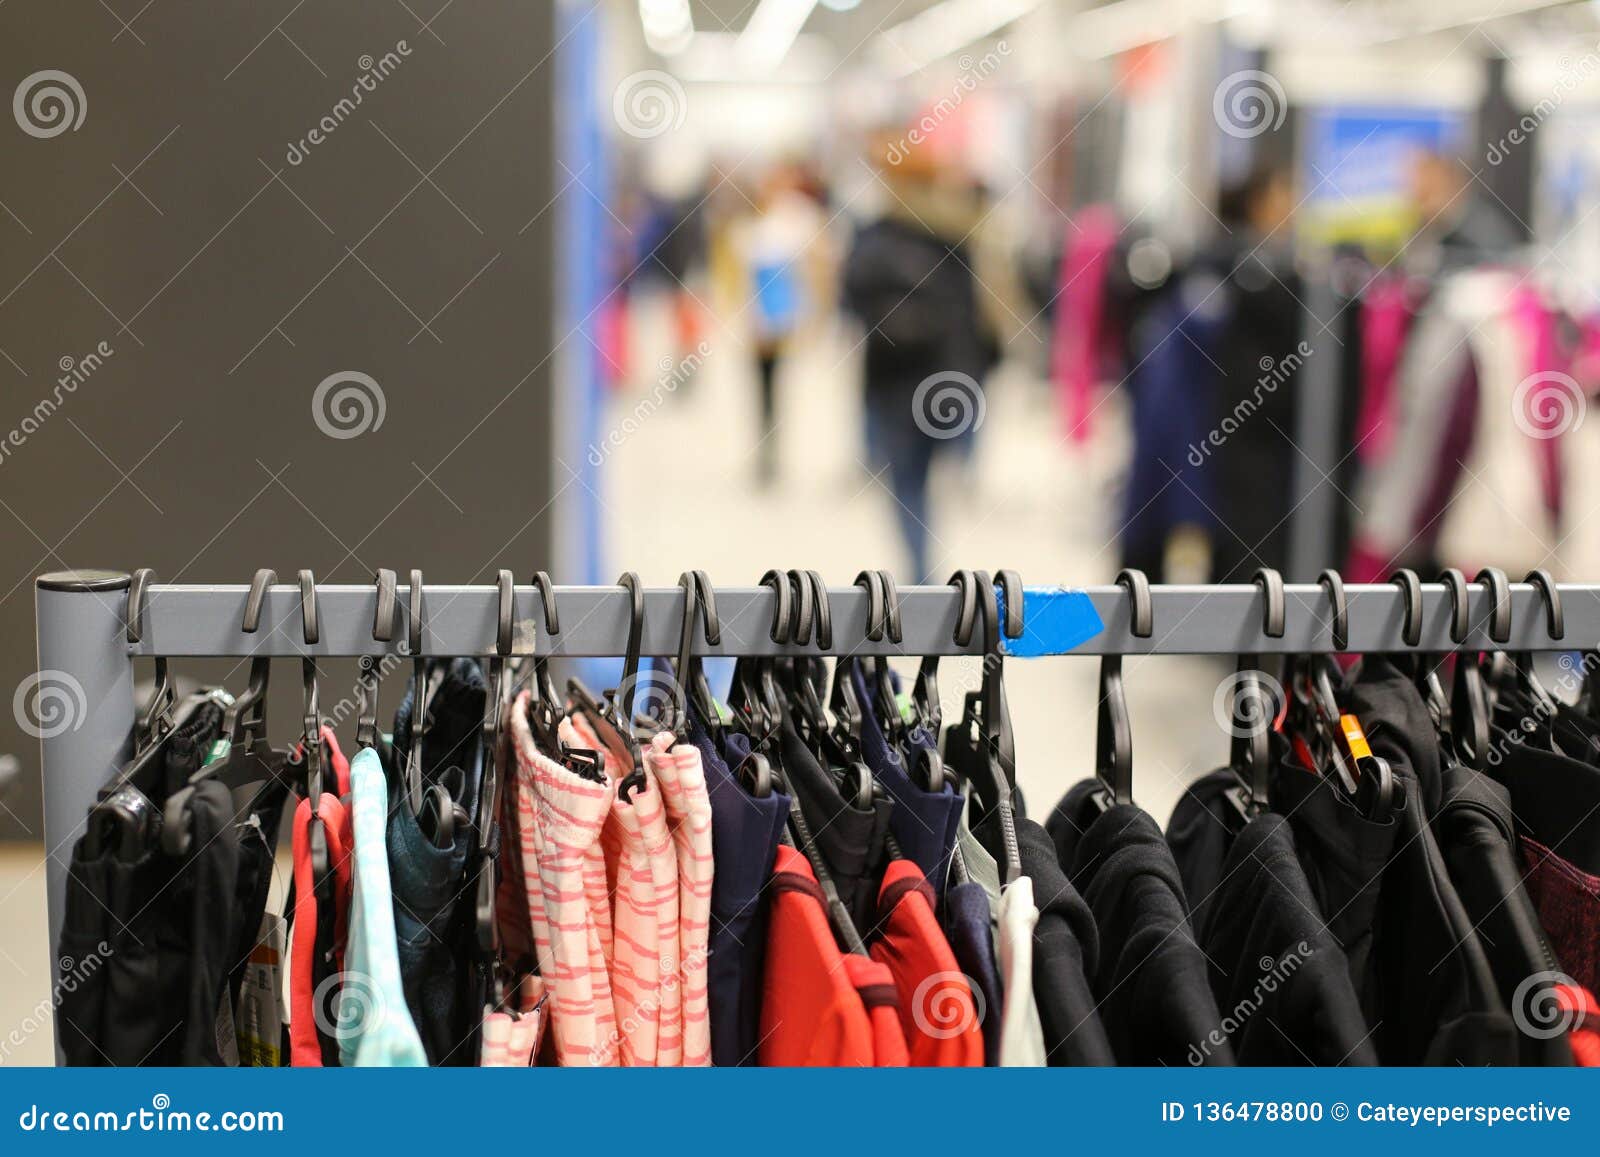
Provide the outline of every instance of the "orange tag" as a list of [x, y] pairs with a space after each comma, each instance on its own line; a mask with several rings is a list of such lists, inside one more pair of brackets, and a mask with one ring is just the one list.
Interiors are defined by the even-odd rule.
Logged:
[[1352, 714], [1344, 714], [1340, 716], [1341, 728], [1352, 755], [1356, 759], [1370, 758], [1372, 753], [1358, 719]]

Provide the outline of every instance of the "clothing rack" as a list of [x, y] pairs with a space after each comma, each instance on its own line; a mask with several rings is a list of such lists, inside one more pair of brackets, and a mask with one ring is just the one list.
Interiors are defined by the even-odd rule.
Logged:
[[[51, 945], [60, 937], [69, 845], [78, 838], [98, 790], [128, 757], [135, 717], [134, 660], [147, 657], [330, 658], [407, 654], [410, 589], [398, 588], [394, 643], [373, 640], [379, 593], [374, 585], [312, 585], [316, 641], [305, 642], [300, 585], [267, 587], [257, 631], [241, 630], [249, 585], [147, 585], [141, 614], [128, 614], [132, 575], [109, 571], [75, 571], [43, 575], [36, 582], [38, 693], [58, 694], [67, 714], [45, 728], [41, 741]], [[1490, 583], [1468, 585], [1466, 633], [1461, 635], [1449, 586], [1421, 583], [1417, 603], [1400, 584], [1343, 585], [1346, 647], [1336, 645], [1335, 584], [1148, 586], [1151, 630], [1136, 632], [1130, 586], [1025, 587], [1022, 635], [1004, 642], [1007, 655], [1254, 655], [1349, 652], [1556, 651], [1587, 649], [1600, 644], [1600, 585], [1562, 584], [1554, 601], [1537, 584], [1508, 584], [1495, 640], [1488, 634], [1496, 597]], [[770, 632], [778, 596], [770, 586], [723, 588], [714, 592], [722, 631], [715, 645], [696, 632], [692, 650], [704, 656], [837, 655], [981, 655], [982, 630], [964, 646], [954, 641], [962, 597], [952, 586], [914, 586], [898, 591], [901, 637], [867, 638], [870, 595], [862, 586], [831, 587], [832, 645], [774, 643]], [[514, 655], [590, 657], [623, 655], [631, 619], [631, 597], [623, 587], [553, 587], [559, 631], [548, 630], [541, 590], [531, 585], [513, 587]], [[423, 585], [421, 654], [432, 657], [491, 655], [498, 639], [499, 591], [496, 586]], [[668, 657], [679, 650], [685, 595], [681, 587], [645, 589], [641, 654]]]

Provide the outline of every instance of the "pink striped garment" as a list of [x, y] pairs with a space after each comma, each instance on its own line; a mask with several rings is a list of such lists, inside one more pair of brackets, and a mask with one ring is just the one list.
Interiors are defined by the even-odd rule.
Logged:
[[528, 722], [529, 692], [523, 692], [515, 704], [511, 720], [516, 752], [518, 834], [527, 880], [527, 899], [540, 973], [553, 995], [548, 1006], [558, 1064], [581, 1067], [616, 1063], [601, 1046], [616, 1024], [612, 996], [585, 875], [613, 800], [612, 786], [590, 782], [539, 752]]
[[708, 1066], [711, 1062], [708, 998], [708, 944], [714, 867], [709, 796], [699, 749], [689, 744], [676, 744], [671, 734], [656, 735], [645, 752], [645, 760], [660, 785], [677, 856], [681, 935], [676, 973], [681, 979], [683, 1010], [683, 1066]]
[[[632, 794], [633, 806], [617, 798], [602, 835], [613, 904], [613, 951], [609, 964], [618, 1020], [616, 1036], [623, 1065], [673, 1067], [682, 1064], [682, 994], [674, 972], [680, 939], [678, 867], [659, 784], [647, 761], [644, 771], [646, 786]], [[603, 751], [608, 778], [616, 785], [634, 768], [630, 753], [602, 743], [582, 715], [573, 718], [574, 731], [586, 745]]]

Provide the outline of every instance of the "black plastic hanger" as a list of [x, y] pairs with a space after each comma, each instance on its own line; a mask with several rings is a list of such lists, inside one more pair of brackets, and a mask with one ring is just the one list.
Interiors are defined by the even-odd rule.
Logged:
[[[362, 748], [376, 748], [383, 738], [378, 722], [379, 700], [383, 663], [370, 656], [363, 656], [360, 661], [361, 676], [358, 681], [360, 704], [356, 733], [357, 745]], [[393, 641], [398, 605], [396, 592], [398, 575], [393, 570], [381, 568], [375, 572], [376, 604], [372, 640], [387, 644]]]
[[[981, 689], [967, 695], [962, 719], [945, 732], [944, 758], [947, 766], [956, 771], [975, 794], [974, 826], [993, 812], [999, 825], [998, 844], [990, 850], [996, 857], [1004, 887], [1020, 876], [1020, 860], [1012, 804], [1015, 787], [1014, 744], [1004, 686], [1000, 615], [994, 583], [985, 571], [962, 571], [957, 581], [975, 584], [984, 628], [984, 671]], [[1008, 590], [1008, 597], [1017, 603], [1018, 615], [1007, 614], [1007, 626], [1015, 626], [1020, 636], [1020, 583], [1014, 583], [1015, 594]]]
[[[874, 681], [873, 707], [876, 713], [875, 717], [887, 741], [893, 746], [903, 741], [907, 727], [899, 708], [888, 657], [879, 655], [870, 657], [866, 660], [868, 676]], [[887, 570], [881, 569], [873, 572], [877, 578], [883, 603], [883, 615], [880, 634], [895, 644], [902, 644], [903, 638], [899, 594], [893, 575]]]
[[630, 617], [622, 677], [617, 687], [607, 691], [602, 700], [597, 700], [580, 679], [569, 679], [568, 690], [575, 709], [581, 712], [590, 720], [603, 744], [625, 755], [630, 763], [630, 769], [618, 785], [617, 794], [625, 802], [631, 802], [632, 793], [646, 784], [642, 745], [634, 718], [634, 710], [641, 654], [645, 609], [644, 590], [636, 572], [625, 572], [616, 583], [630, 595]]
[[[913, 686], [912, 709], [914, 724], [937, 744], [941, 738], [943, 720], [938, 679], [940, 656], [934, 654], [921, 657]], [[932, 793], [941, 793], [945, 788], [947, 777], [943, 756], [938, 750], [919, 744], [907, 743], [906, 750], [908, 773], [915, 784]], [[975, 584], [957, 583], [951, 579], [961, 597], [952, 637], [957, 646], [970, 646], [977, 612]]]
[[[1470, 610], [1468, 585], [1461, 571], [1455, 568], [1446, 568], [1439, 576], [1450, 592], [1452, 612], [1450, 635], [1455, 647], [1455, 666], [1449, 710], [1450, 725], [1449, 732], [1454, 753], [1463, 765], [1481, 771], [1487, 758], [1490, 730], [1489, 712], [1477, 656], [1467, 651], [1465, 645], [1470, 628]], [[1509, 638], [1509, 604], [1505, 606], [1506, 633]]]
[[[252, 659], [250, 679], [246, 691], [227, 705], [218, 744], [226, 746], [226, 755], [197, 769], [184, 785], [170, 795], [163, 809], [161, 840], [163, 850], [170, 856], [186, 855], [191, 845], [192, 816], [188, 808], [197, 784], [218, 775], [231, 783], [270, 779], [281, 773], [283, 761], [266, 740], [266, 701], [270, 672], [271, 656], [258, 655]], [[253, 635], [259, 630], [261, 613], [267, 589], [278, 581], [273, 570], [266, 568], [256, 571], [246, 602], [240, 631]]]
[[[749, 737], [753, 747], [760, 747], [776, 767], [779, 763], [775, 738], [782, 724], [782, 705], [771, 658], [744, 656], [736, 663], [729, 703], [741, 728]], [[763, 574], [759, 585], [772, 587], [776, 600], [769, 638], [775, 643], [786, 646], [791, 640], [795, 625], [791, 585], [784, 571], [774, 568]]]
[[[213, 698], [210, 692], [197, 693], [176, 704], [165, 657], [155, 657], [156, 687], [146, 711], [135, 724], [132, 759], [100, 790], [89, 813], [84, 840], [85, 854], [95, 858], [111, 847], [121, 859], [132, 861], [140, 856], [155, 835], [162, 818], [152, 802], [133, 780], [164, 754], [171, 735], [199, 705]], [[128, 645], [143, 642], [148, 608], [148, 588], [155, 580], [154, 570], [142, 568], [133, 574], [128, 593], [125, 634]]]
[[[1103, 811], [1114, 804], [1132, 804], [1132, 743], [1130, 718], [1123, 687], [1122, 654], [1104, 654], [1100, 662], [1096, 742], [1096, 776], [1100, 786], [1092, 797], [1096, 807]], [[1128, 589], [1131, 604], [1130, 629], [1134, 638], [1149, 638], [1153, 633], [1153, 614], [1148, 580], [1142, 571], [1129, 568], [1119, 572], [1116, 583]]]
[[423, 651], [425, 630], [423, 601], [425, 584], [421, 570], [412, 569], [409, 575], [408, 604], [408, 646], [413, 658], [413, 692], [406, 766], [404, 770], [404, 798], [407, 806], [435, 847], [448, 848], [454, 844], [457, 810], [448, 788], [442, 783], [425, 783], [422, 756], [427, 724], [433, 698], [446, 676], [442, 665], [430, 676]]
[[[304, 710], [300, 753], [302, 758], [306, 797], [309, 802], [308, 845], [314, 884], [319, 906], [333, 904], [333, 880], [326, 832], [319, 811], [323, 787], [324, 756], [318, 690], [318, 671], [315, 657], [308, 651], [302, 655]], [[303, 642], [308, 649], [321, 642], [314, 573], [310, 569], [299, 571]]]
[[[1230, 713], [1233, 736], [1230, 747], [1230, 768], [1239, 783], [1228, 789], [1227, 799], [1247, 822], [1268, 807], [1271, 757], [1270, 736], [1276, 712], [1257, 655], [1247, 654], [1239, 656]], [[1265, 603], [1263, 632], [1269, 638], [1282, 638], [1285, 628], [1285, 595], [1281, 574], [1269, 568], [1260, 568], [1253, 577], [1253, 582], [1262, 591]]]
[[501, 729], [510, 682], [507, 661], [512, 653], [515, 621], [514, 578], [511, 570], [501, 569], [497, 576], [498, 595], [495, 650], [488, 658], [488, 674], [483, 737], [484, 762], [477, 823], [479, 835], [474, 915], [478, 946], [491, 966], [498, 955], [499, 937], [496, 919], [496, 866], [499, 860], [501, 837], [500, 818], [502, 802], [499, 761]]

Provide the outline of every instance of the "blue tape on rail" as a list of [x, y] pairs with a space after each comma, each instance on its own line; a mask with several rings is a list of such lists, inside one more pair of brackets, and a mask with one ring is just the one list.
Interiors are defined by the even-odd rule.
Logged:
[[[1104, 625], [1086, 591], [1057, 587], [1025, 587], [1023, 594], [1023, 635], [1018, 639], [1003, 639], [1003, 651], [1008, 656], [1035, 657], [1068, 653], [1100, 633]], [[1002, 624], [1004, 620], [1004, 591], [997, 588]]]

